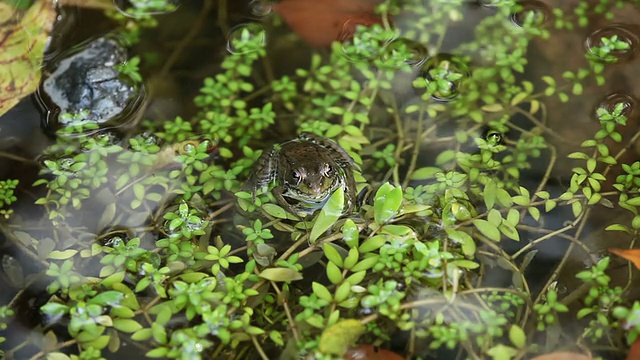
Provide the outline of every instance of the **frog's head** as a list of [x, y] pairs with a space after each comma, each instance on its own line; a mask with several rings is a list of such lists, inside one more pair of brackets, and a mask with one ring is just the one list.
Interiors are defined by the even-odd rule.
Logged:
[[338, 169], [332, 162], [320, 161], [316, 164], [309, 164], [292, 168], [290, 174], [286, 175], [291, 179], [288, 179], [288, 184], [302, 194], [315, 198], [321, 199], [327, 196], [327, 192], [331, 191], [338, 176]]

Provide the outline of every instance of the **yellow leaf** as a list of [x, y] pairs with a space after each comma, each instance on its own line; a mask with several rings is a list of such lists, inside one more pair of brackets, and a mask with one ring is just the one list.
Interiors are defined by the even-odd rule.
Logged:
[[351, 319], [346, 319], [338, 322], [326, 329], [321, 336], [319, 346], [320, 351], [325, 354], [342, 355], [352, 346], [365, 331], [365, 327], [359, 320]]

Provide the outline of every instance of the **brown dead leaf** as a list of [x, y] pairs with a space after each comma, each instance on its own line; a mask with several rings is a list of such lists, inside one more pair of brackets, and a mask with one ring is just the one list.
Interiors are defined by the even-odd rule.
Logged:
[[23, 98], [34, 92], [39, 84], [44, 52], [47, 41], [57, 15], [52, 1], [46, 0], [37, 0], [27, 11], [22, 11], [8, 7], [5, 3], [0, 10], [0, 38], [0, 117], [14, 106]]
[[552, 353], [541, 355], [531, 359], [532, 360], [592, 360], [592, 357], [584, 354], [571, 352], [556, 352]]
[[633, 263], [637, 269], [640, 269], [640, 249], [625, 249], [609, 248], [608, 251], [621, 257]]

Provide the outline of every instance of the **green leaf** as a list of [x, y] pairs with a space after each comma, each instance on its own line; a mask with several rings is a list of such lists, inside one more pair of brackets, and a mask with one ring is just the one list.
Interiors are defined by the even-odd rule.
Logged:
[[275, 330], [273, 330], [269, 332], [269, 338], [277, 345], [281, 347], [285, 346], [284, 345], [284, 341], [282, 335], [279, 331]]
[[545, 212], [549, 212], [555, 208], [557, 206], [557, 202], [552, 200], [549, 200], [545, 201]]
[[337, 267], [335, 263], [331, 262], [329, 262], [328, 264], [327, 262], [326, 270], [327, 276], [329, 280], [332, 284], [338, 284], [342, 282], [343, 280], [342, 273], [341, 269]]
[[167, 348], [157, 348], [147, 352], [145, 355], [146, 357], [155, 358], [162, 358], [166, 357], [168, 350]]
[[333, 193], [327, 202], [323, 207], [315, 222], [310, 235], [310, 242], [313, 243], [327, 230], [334, 225], [337, 219], [342, 215], [344, 207], [344, 190], [341, 186]]
[[129, 333], [133, 333], [138, 331], [142, 329], [142, 326], [136, 321], [132, 319], [117, 319], [113, 321], [113, 327], [123, 332]]
[[379, 261], [380, 257], [379, 255], [375, 255], [373, 256], [369, 256], [355, 264], [351, 270], [353, 272], [358, 272], [370, 269], [371, 268]]
[[496, 183], [492, 180], [489, 180], [485, 186], [483, 194], [483, 198], [487, 209], [492, 209], [495, 203], [497, 195], [497, 187]]
[[534, 220], [539, 221], [540, 217], [540, 211], [539, 209], [534, 207], [531, 207], [527, 209], [527, 210], [530, 215]]
[[382, 235], [377, 235], [367, 240], [359, 246], [358, 251], [361, 253], [365, 253], [374, 251], [378, 249], [384, 245], [386, 241], [387, 237], [388, 236]]
[[631, 230], [627, 227], [623, 225], [619, 224], [613, 224], [606, 227], [605, 230], [610, 231], [620, 231], [625, 232], [629, 234], [631, 234]]
[[[157, 342], [162, 344], [166, 344], [167, 342], [167, 335], [166, 328], [162, 325], [154, 322], [151, 327], [153, 339]], [[148, 354], [147, 352], [147, 356], [149, 356]]]
[[359, 230], [353, 220], [347, 219], [344, 224], [342, 229], [343, 239], [349, 247], [357, 247], [359, 242]]
[[312, 285], [313, 293], [321, 299], [331, 302], [333, 301], [333, 298], [331, 294], [327, 288], [323, 285], [319, 283], [313, 281]]
[[580, 201], [576, 201], [571, 204], [572, 206], [572, 211], [575, 218], [576, 218], [582, 213], [583, 207], [582, 203]]
[[377, 224], [383, 224], [385, 223], [396, 215], [402, 202], [402, 189], [399, 187], [394, 187], [388, 183], [384, 183], [376, 192], [374, 204], [374, 218]]
[[331, 262], [335, 264], [337, 267], [342, 268], [343, 266], [343, 259], [339, 252], [334, 248], [332, 244], [328, 243], [324, 243], [326, 244], [323, 244], [323, 249], [325, 257]]
[[473, 219], [473, 224], [483, 235], [492, 240], [498, 242], [501, 237], [500, 232], [496, 226], [485, 220], [481, 219]]
[[497, 226], [502, 223], [502, 217], [499, 211], [495, 209], [490, 209], [487, 216], [487, 221], [491, 223], [492, 225]]
[[166, 324], [171, 320], [172, 314], [171, 307], [168, 305], [162, 305], [159, 309], [155, 320], [155, 324], [161, 325], [165, 325]]
[[302, 275], [299, 271], [289, 268], [269, 268], [262, 271], [258, 276], [265, 279], [272, 281], [279, 282], [293, 281], [300, 280], [304, 277]]
[[626, 201], [626, 204], [633, 206], [640, 206], [640, 197], [635, 197]]
[[54, 353], [50, 353], [46, 354], [46, 359], [49, 360], [70, 360], [69, 356], [65, 354], [58, 352], [52, 352]]
[[61, 260], [69, 259], [70, 258], [77, 254], [78, 252], [77, 250], [67, 249], [69, 250], [62, 251], [54, 250], [49, 253], [47, 257], [48, 259]]
[[488, 349], [487, 353], [491, 358], [493, 360], [510, 360], [514, 358], [518, 354], [518, 350], [508, 346], [500, 344]]
[[513, 240], [518, 241], [520, 240], [519, 235], [519, 234], [516, 228], [510, 224], [504, 221], [498, 226], [498, 228], [502, 234]]
[[456, 243], [460, 244], [464, 255], [471, 257], [475, 254], [476, 249], [476, 245], [472, 237], [468, 234], [460, 230], [446, 229], [446, 232], [449, 238]]
[[351, 284], [348, 282], [343, 282], [336, 290], [334, 300], [338, 303], [345, 301], [351, 293]]
[[511, 325], [510, 329], [509, 330], [509, 339], [514, 346], [519, 349], [523, 349], [526, 345], [526, 340], [527, 338], [525, 333], [519, 326], [515, 325]]
[[116, 306], [120, 304], [124, 298], [124, 294], [118, 291], [108, 291], [97, 294], [95, 297], [88, 301], [88, 303], [93, 304], [97, 304], [103, 306]]
[[276, 218], [285, 219], [289, 218], [288, 217], [288, 213], [281, 207], [277, 205], [271, 203], [267, 203], [262, 205], [262, 209], [268, 214]]
[[357, 262], [359, 258], [359, 253], [357, 249], [358, 248], [351, 248], [349, 251], [348, 255], [344, 260], [343, 268], [346, 269], [351, 269]]
[[437, 167], [425, 167], [417, 169], [411, 174], [410, 179], [413, 180], [425, 180], [434, 178], [436, 174], [442, 172], [442, 169], [441, 169]]

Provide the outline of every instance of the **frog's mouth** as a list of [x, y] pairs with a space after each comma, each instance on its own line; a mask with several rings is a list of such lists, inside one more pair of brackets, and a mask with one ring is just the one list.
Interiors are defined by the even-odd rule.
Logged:
[[337, 187], [334, 189], [333, 187], [329, 187], [322, 191], [322, 190], [306, 192], [299, 189], [290, 189], [283, 194], [283, 196], [301, 202], [311, 202], [318, 203], [326, 200]]
[[301, 203], [314, 203], [313, 206], [317, 206], [318, 203], [322, 203], [327, 200], [334, 191], [345, 184], [342, 178], [340, 177], [334, 179], [328, 186], [323, 187], [319, 184], [303, 189], [301, 187], [295, 188], [290, 188], [282, 194], [283, 196], [297, 201]]

